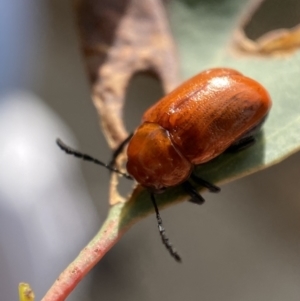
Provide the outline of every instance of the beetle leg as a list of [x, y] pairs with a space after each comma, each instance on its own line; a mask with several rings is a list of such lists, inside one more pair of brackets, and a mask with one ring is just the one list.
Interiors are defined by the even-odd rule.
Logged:
[[163, 226], [162, 221], [156, 202], [154, 194], [150, 192], [151, 201], [152, 201], [156, 213], [156, 217], [158, 225], [159, 232], [163, 243], [171, 255], [176, 261], [181, 262], [181, 258], [170, 242], [167, 236], [166, 237], [166, 232]]
[[220, 192], [221, 189], [217, 186], [203, 179], [192, 173], [191, 176], [192, 180], [206, 188], [211, 192], [215, 193]]
[[128, 137], [122, 142], [121, 143], [113, 153], [112, 157], [109, 163], [107, 164], [110, 166], [114, 166], [115, 164], [116, 159], [118, 156], [123, 150], [125, 146], [129, 142], [133, 135], [133, 133], [130, 133]]
[[182, 183], [182, 186], [187, 193], [191, 196], [190, 202], [200, 205], [204, 203], [205, 202], [204, 198], [200, 195], [193, 185], [188, 181]]
[[227, 152], [238, 152], [247, 148], [253, 145], [256, 141], [255, 137], [253, 136], [249, 136], [247, 137], [241, 139], [241, 140], [234, 144], [229, 147], [226, 151]]

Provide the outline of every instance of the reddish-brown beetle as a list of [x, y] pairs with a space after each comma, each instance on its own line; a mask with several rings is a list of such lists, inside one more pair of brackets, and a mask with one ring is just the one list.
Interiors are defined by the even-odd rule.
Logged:
[[128, 156], [127, 170], [140, 184], [153, 190], [158, 191], [166, 187], [175, 186], [187, 180], [193, 169], [193, 165], [201, 164], [211, 160], [221, 154], [233, 144], [238, 144], [253, 135], [252, 130], [260, 124], [270, 109], [271, 101], [267, 91], [257, 82], [232, 69], [209, 69], [190, 79], [166, 96], [145, 112], [142, 125], [138, 127], [129, 143], [127, 152]]
[[[114, 158], [121, 151], [123, 146], [128, 142], [127, 156], [128, 154], [127, 171], [138, 183], [149, 189], [151, 198], [155, 208], [160, 232], [163, 242], [175, 259], [180, 261], [180, 257], [166, 238], [155, 200], [154, 193], [159, 193], [167, 188], [181, 184], [190, 195], [195, 203], [201, 204], [205, 201], [188, 180], [191, 178], [213, 192], [217, 192], [221, 189], [192, 174], [194, 165], [202, 164], [211, 160], [228, 150], [242, 150], [255, 142], [254, 135], [260, 128], [271, 106], [271, 100], [267, 91], [257, 82], [232, 69], [226, 68], [218, 68], [205, 71], [188, 80], [172, 92], [163, 98], [146, 111], [142, 119], [142, 124], [138, 127], [133, 135], [129, 136], [116, 152]], [[89, 156], [70, 149], [60, 141], [58, 141], [59, 146], [68, 153], [73, 154], [86, 160], [93, 161], [114, 171], [120, 172], [111, 167]]]

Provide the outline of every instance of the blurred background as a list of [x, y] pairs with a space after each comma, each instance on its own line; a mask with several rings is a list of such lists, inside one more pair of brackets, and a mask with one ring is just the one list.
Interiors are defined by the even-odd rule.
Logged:
[[[0, 4], [0, 164], [0, 283], [1, 301], [18, 300], [17, 287], [20, 281], [30, 282], [39, 301], [59, 274], [94, 235], [104, 220], [108, 209], [108, 172], [96, 166], [67, 156], [59, 150], [55, 144], [56, 137], [61, 137], [67, 143], [104, 161], [108, 161], [111, 153], [98, 126], [98, 119], [89, 96], [89, 89], [79, 50], [71, 1], [45, 0], [2, 0]], [[300, 296], [300, 202], [299, 198], [300, 158], [299, 152], [276, 166], [222, 187], [222, 193], [217, 195], [205, 194], [206, 202], [204, 206], [183, 203], [163, 211], [162, 215], [169, 237], [183, 256], [183, 263], [179, 265], [169, 256], [160, 241], [154, 216], [150, 216], [133, 227], [97, 266], [68, 299], [73, 301], [86, 300], [184, 300], [196, 300], [251, 301], [280, 300], [298, 301]], [[129, 88], [125, 112], [125, 119], [128, 130], [133, 130], [138, 124], [143, 111], [162, 95], [162, 88], [156, 80], [140, 76], [133, 80]]]

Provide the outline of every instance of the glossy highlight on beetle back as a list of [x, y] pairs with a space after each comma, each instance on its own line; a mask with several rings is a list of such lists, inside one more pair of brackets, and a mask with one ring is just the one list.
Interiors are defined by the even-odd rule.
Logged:
[[[144, 186], [156, 190], [166, 187], [177, 185], [188, 179], [192, 166], [207, 162], [220, 155], [228, 148], [246, 136], [251, 130], [259, 125], [267, 114], [271, 106], [271, 100], [265, 88], [257, 82], [232, 69], [226, 68], [217, 68], [202, 72], [184, 83], [172, 92], [164, 97], [145, 112], [142, 120], [143, 124], [137, 129], [128, 146], [128, 159], [127, 168], [129, 173]], [[159, 131], [155, 130], [151, 133], [153, 127], [160, 127]], [[140, 134], [148, 128], [147, 135]], [[165, 132], [162, 140], [161, 131]], [[191, 165], [187, 168], [186, 160]], [[182, 169], [182, 177], [178, 175]]]

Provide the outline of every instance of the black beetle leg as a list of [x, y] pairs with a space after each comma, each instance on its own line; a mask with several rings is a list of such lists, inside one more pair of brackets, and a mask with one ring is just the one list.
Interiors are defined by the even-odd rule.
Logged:
[[184, 189], [191, 197], [190, 202], [200, 205], [204, 203], [205, 202], [204, 198], [200, 195], [193, 185], [188, 181], [186, 181], [181, 184]]
[[191, 174], [191, 179], [195, 182], [206, 188], [211, 192], [215, 193], [220, 192], [221, 189], [217, 186], [199, 177], [194, 174]]

